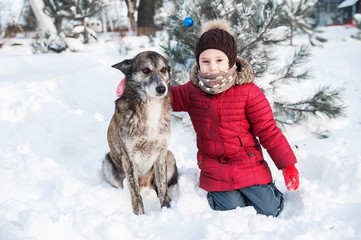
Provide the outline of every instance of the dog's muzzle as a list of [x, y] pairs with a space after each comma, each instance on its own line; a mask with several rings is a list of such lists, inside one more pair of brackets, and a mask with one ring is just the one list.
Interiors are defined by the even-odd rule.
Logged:
[[157, 86], [156, 89], [157, 95], [159, 96], [163, 95], [166, 91], [166, 87], [163, 85], [159, 85], [161, 86]]

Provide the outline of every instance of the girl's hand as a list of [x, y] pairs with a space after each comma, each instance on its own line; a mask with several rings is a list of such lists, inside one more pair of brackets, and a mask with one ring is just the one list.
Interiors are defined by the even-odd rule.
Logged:
[[286, 186], [289, 191], [294, 191], [298, 189], [299, 185], [299, 173], [296, 167], [295, 168], [295, 164], [293, 164], [283, 169], [283, 174]]

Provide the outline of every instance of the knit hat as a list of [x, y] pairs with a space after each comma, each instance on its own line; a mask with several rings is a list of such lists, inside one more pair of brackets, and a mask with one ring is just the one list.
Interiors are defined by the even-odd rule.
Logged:
[[199, 57], [202, 52], [208, 49], [216, 49], [221, 51], [227, 55], [229, 62], [229, 66], [232, 67], [236, 63], [237, 55], [237, 49], [236, 42], [232, 34], [231, 28], [229, 22], [225, 20], [221, 19], [217, 19], [204, 23], [201, 31], [202, 35], [199, 38], [197, 42], [195, 47], [194, 52], [198, 66], [199, 66]]

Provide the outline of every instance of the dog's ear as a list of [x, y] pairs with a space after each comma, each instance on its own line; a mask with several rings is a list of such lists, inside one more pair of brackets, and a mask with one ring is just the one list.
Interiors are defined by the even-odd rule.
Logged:
[[115, 68], [119, 70], [125, 74], [126, 75], [131, 72], [132, 63], [132, 59], [129, 59], [125, 60], [116, 64], [112, 65], [111, 67]]

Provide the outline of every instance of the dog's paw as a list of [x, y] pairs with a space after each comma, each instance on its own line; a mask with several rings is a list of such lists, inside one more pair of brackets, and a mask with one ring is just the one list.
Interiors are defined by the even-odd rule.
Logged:
[[161, 208], [166, 207], [166, 208], [170, 208], [171, 207], [170, 202], [164, 202], [161, 204]]

